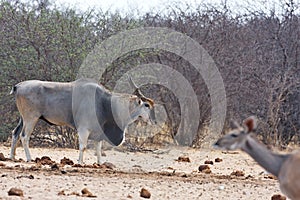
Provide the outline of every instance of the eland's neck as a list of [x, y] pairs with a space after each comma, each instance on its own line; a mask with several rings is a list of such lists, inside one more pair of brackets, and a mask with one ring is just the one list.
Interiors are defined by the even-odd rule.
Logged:
[[243, 147], [242, 146], [242, 150], [249, 154], [254, 160], [266, 170], [272, 174], [278, 177], [279, 172], [284, 161], [286, 160], [289, 155], [283, 155], [274, 153], [268, 149], [267, 149], [265, 145], [262, 144], [255, 139], [249, 136], [246, 141]]
[[125, 130], [129, 124], [133, 123], [139, 117], [139, 113], [137, 112], [137, 108], [136, 108], [132, 105], [133, 103], [128, 97], [124, 95], [125, 96], [120, 95], [122, 96], [114, 96], [112, 100], [112, 106], [114, 118], [119, 127], [123, 130]]

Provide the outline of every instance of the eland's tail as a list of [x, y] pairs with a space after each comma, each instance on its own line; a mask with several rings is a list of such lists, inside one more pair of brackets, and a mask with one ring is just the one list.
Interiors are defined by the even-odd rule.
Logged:
[[15, 93], [17, 89], [17, 87], [15, 86], [13, 86], [9, 94], [10, 94], [10, 95]]
[[12, 135], [13, 133], [13, 137], [18, 138], [19, 138], [21, 132], [23, 127], [23, 120], [21, 116], [18, 124], [17, 127], [13, 130]]

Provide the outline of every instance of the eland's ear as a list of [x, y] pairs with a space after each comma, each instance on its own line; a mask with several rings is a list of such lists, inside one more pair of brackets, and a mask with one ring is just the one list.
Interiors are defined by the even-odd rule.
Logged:
[[143, 104], [143, 102], [139, 97], [138, 102], [138, 104], [141, 105]]
[[255, 131], [257, 127], [257, 118], [255, 116], [252, 116], [248, 117], [248, 118], [244, 120], [243, 125], [246, 131], [249, 132]]

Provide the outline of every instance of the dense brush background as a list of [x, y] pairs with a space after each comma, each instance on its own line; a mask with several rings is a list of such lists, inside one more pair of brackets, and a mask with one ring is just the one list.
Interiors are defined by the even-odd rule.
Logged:
[[[37, 0], [24, 3], [17, 0], [0, 0], [0, 112], [0, 141], [7, 141], [10, 137], [11, 132], [18, 122], [18, 114], [13, 95], [9, 95], [12, 86], [18, 82], [30, 79], [36, 79], [52, 81], [73, 81], [82, 62], [96, 44], [121, 31], [142, 27], [166, 27], [185, 34], [198, 42], [211, 55], [223, 78], [226, 90], [227, 100], [227, 112], [225, 129], [231, 119], [241, 120], [250, 115], [256, 115], [259, 119], [259, 133], [263, 142], [283, 147], [291, 143], [299, 143], [300, 125], [300, 65], [300, 25], [299, 4], [292, 0], [282, 2], [280, 11], [274, 9], [266, 10], [249, 8], [240, 13], [232, 11], [225, 3], [217, 6], [206, 4], [202, 4], [196, 7], [172, 5], [162, 12], [156, 11], [142, 14], [95, 10], [91, 9], [83, 12], [75, 8], [59, 7], [48, 0]], [[199, 73], [185, 60], [169, 52], [147, 49], [125, 55], [116, 60], [106, 71], [100, 82], [111, 90], [118, 80], [125, 72], [138, 65], [154, 62], [170, 66], [178, 71], [190, 82], [198, 97], [200, 114], [200, 123], [197, 136], [194, 141], [194, 146], [201, 146], [207, 134], [211, 134], [207, 128], [210, 118], [211, 111], [210, 98], [207, 88]], [[168, 143], [176, 143], [173, 138], [177, 131], [180, 120], [180, 106], [176, 97], [171, 91], [158, 85], [143, 85], [142, 90], [146, 96], [154, 98], [164, 109], [165, 123], [148, 128], [139, 122], [129, 127], [127, 145], [136, 145], [140, 146], [151, 143], [163, 144]], [[36, 145], [49, 145], [61, 147], [77, 147], [76, 134], [74, 130], [64, 127], [52, 127], [40, 122], [35, 130], [31, 141]]]

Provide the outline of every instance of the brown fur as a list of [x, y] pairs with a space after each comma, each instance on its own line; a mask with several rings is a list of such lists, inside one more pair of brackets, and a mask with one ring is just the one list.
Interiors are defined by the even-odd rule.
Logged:
[[269, 150], [265, 145], [260, 142], [254, 137], [251, 136], [253, 132], [256, 128], [256, 117], [250, 117], [245, 120], [244, 119], [243, 128], [237, 124], [236, 124], [234, 129], [228, 134], [219, 139], [215, 144], [215, 147], [228, 150], [232, 150], [241, 149], [247, 153], [259, 164], [268, 171], [274, 175], [278, 177], [279, 182], [281, 191], [291, 199], [294, 200], [300, 200], [300, 153], [288, 154], [281, 154], [275, 153]]
[[291, 154], [291, 156], [283, 163], [278, 177], [280, 185], [280, 190], [281, 188], [282, 192], [286, 194], [290, 199], [295, 200], [299, 200], [300, 198], [300, 153], [295, 153], [297, 154]]

